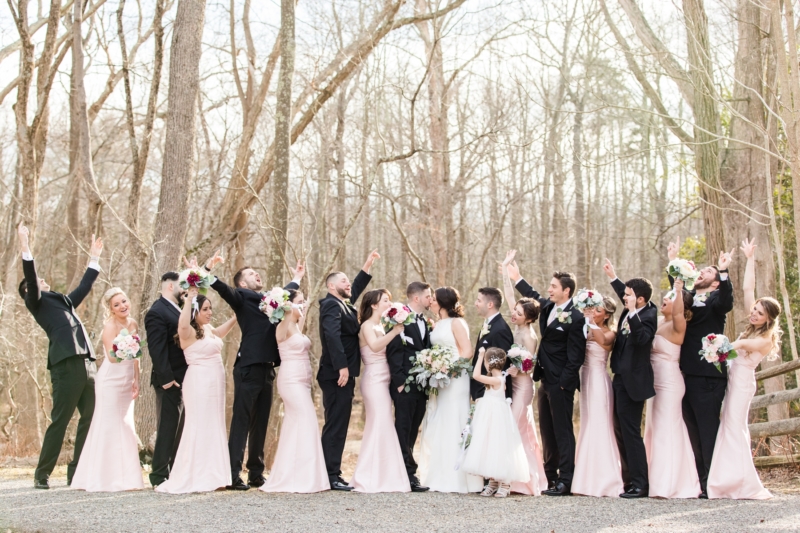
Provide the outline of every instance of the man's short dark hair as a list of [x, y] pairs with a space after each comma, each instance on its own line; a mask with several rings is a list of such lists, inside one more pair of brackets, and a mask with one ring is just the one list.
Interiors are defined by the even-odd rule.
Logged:
[[721, 276], [719, 268], [715, 265], [711, 265], [709, 266], [715, 270], [715, 281], [720, 282], [721, 282]]
[[168, 281], [178, 281], [179, 279], [179, 274], [173, 271], [171, 271], [164, 273], [161, 277], [161, 281], [162, 283]]
[[553, 273], [553, 278], [558, 279], [561, 286], [562, 290], [569, 289], [569, 296], [572, 297], [575, 295], [576, 285], [576, 278], [574, 274], [567, 272], [558, 271]]
[[479, 289], [478, 290], [479, 294], [483, 295], [490, 301], [494, 304], [495, 309], [500, 310], [503, 302], [503, 296], [501, 291], [496, 288], [492, 287], [484, 287]]
[[24, 300], [26, 299], [27, 289], [26, 285], [27, 281], [23, 279], [20, 283], [18, 287], [18, 291], [21, 298]]
[[239, 284], [243, 276], [245, 270], [251, 269], [252, 268], [248, 266], [244, 266], [235, 273], [233, 279], [233, 283], [235, 288], [239, 288], [240, 286]]
[[424, 282], [418, 281], [414, 281], [407, 286], [406, 295], [408, 298], [412, 298], [413, 296], [421, 293], [432, 288], [430, 285]]
[[630, 288], [636, 297], [644, 297], [645, 303], [649, 302], [652, 296], [653, 287], [650, 281], [644, 278], [632, 278], [625, 283], [626, 287]]
[[343, 273], [339, 271], [335, 271], [328, 274], [325, 280], [325, 282], [326, 288], [329, 283], [331, 283], [332, 279], [338, 276], [343, 274]]

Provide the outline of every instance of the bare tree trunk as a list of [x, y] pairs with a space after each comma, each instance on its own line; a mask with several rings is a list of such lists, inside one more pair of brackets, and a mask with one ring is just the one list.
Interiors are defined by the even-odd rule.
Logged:
[[575, 234], [577, 275], [579, 285], [587, 287], [593, 286], [589, 277], [589, 266], [587, 260], [587, 248], [585, 210], [584, 190], [582, 169], [583, 147], [583, 141], [582, 137], [584, 104], [582, 96], [580, 99], [576, 98], [574, 102], [575, 110], [573, 126], [573, 157], [572, 170], [575, 187], [576, 202], [573, 220], [573, 226]]

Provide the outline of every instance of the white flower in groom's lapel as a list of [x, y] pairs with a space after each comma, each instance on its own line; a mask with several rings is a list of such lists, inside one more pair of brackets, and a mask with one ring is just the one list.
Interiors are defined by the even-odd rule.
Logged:
[[486, 322], [483, 326], [482, 330], [480, 331], [479, 338], [482, 338], [489, 334], [490, 330], [490, 325]]

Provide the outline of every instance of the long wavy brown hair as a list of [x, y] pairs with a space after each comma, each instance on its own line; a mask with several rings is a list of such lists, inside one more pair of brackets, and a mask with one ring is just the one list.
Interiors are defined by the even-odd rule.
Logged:
[[752, 338], [766, 337], [770, 338], [772, 342], [772, 348], [769, 355], [773, 357], [778, 354], [780, 350], [782, 331], [779, 326], [778, 319], [782, 310], [780, 303], [775, 299], [771, 297], [763, 297], [756, 300], [755, 305], [760, 303], [766, 312], [767, 318], [766, 323], [761, 326], [757, 327], [749, 323], [742, 335], [743, 338], [754, 339]]

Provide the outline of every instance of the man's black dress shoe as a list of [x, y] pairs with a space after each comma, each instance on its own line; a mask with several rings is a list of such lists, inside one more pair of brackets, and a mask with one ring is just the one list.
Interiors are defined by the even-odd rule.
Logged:
[[649, 491], [646, 489], [640, 489], [632, 486], [629, 490], [619, 495], [621, 498], [630, 499], [645, 498], [649, 497]]
[[698, 497], [700, 499], [708, 499], [708, 494], [706, 489], [704, 489], [700, 494]]
[[633, 487], [632, 483], [625, 483], [623, 487], [623, 493], [625, 493], [629, 491]]
[[429, 489], [429, 487], [422, 486], [419, 481], [412, 481], [410, 484], [412, 493], [413, 492], [427, 492]]
[[47, 479], [36, 479], [34, 484], [34, 488], [37, 489], [49, 489], [49, 483]]
[[567, 496], [571, 495], [571, 484], [563, 481], [557, 481], [554, 486], [554, 487], [543, 492], [544, 495], [553, 496]]
[[350, 486], [340, 477], [330, 480], [330, 484], [331, 490], [346, 491], [350, 491], [354, 488]]
[[552, 490], [555, 488], [556, 482], [555, 480], [552, 480], [548, 481], [548, 488], [542, 491], [541, 492], [542, 496], [548, 490]]
[[266, 481], [266, 480], [263, 476], [259, 476], [251, 479], [249, 477], [248, 481], [248, 485], [251, 487], [259, 488], [259, 487], [263, 486]]
[[231, 485], [226, 486], [226, 489], [229, 490], [246, 491], [250, 489], [250, 486], [245, 483], [241, 478], [242, 477], [237, 477]]

